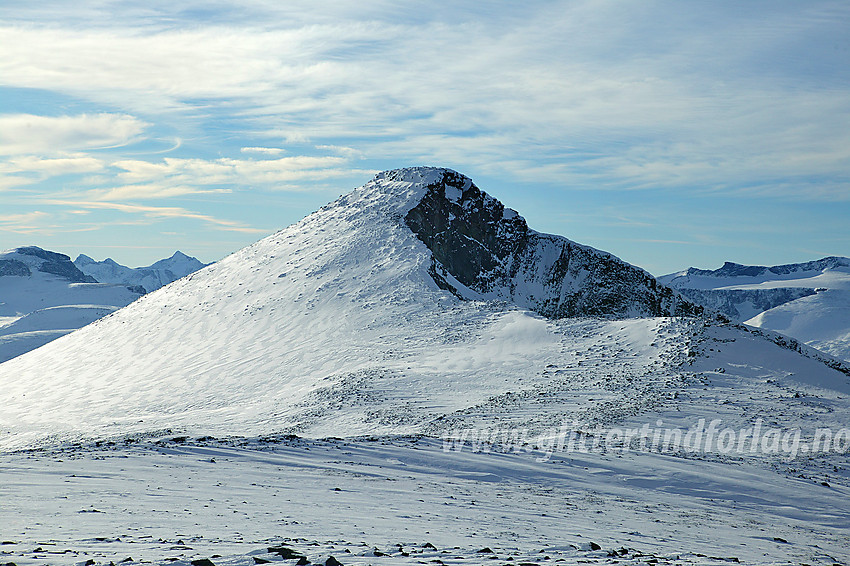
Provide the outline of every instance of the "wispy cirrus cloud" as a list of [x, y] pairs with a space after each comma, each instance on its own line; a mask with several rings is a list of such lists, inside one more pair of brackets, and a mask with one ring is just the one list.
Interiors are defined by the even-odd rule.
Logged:
[[169, 219], [173, 218], [195, 220], [214, 225], [220, 229], [229, 231], [256, 234], [268, 233], [267, 229], [252, 228], [241, 223], [191, 211], [181, 207], [175, 207], [144, 205], [99, 201], [56, 200], [45, 200], [46, 204], [72, 207], [78, 209], [105, 210], [113, 210], [130, 214], [140, 214], [151, 219]]
[[26, 154], [51, 155], [77, 150], [114, 147], [125, 145], [138, 138], [150, 124], [126, 114], [97, 113], [66, 116], [50, 116], [27, 114], [0, 114], [0, 155], [22, 155]]
[[[181, 12], [162, 5], [148, 12], [161, 16], [146, 27], [126, 28], [118, 21], [92, 29], [22, 26], [0, 28], [9, 52], [0, 63], [0, 73], [16, 86], [57, 90], [149, 115], [169, 115], [176, 120], [214, 120], [224, 112], [244, 132], [290, 142], [312, 141], [321, 146], [347, 146], [365, 156], [396, 162], [437, 162], [494, 171], [524, 180], [532, 178], [584, 188], [705, 187], [730, 191], [791, 174], [799, 178], [846, 173], [846, 152], [823, 149], [850, 147], [848, 86], [839, 79], [829, 78], [829, 88], [819, 88], [812, 78], [791, 72], [801, 56], [788, 53], [787, 67], [770, 66], [769, 52], [831, 30], [848, 12], [837, 3], [825, 2], [802, 9], [739, 10], [733, 19], [721, 9], [629, 5], [615, 7], [602, 1], [531, 3], [527, 7], [474, 14], [472, 3], [460, 3], [442, 16], [412, 19], [383, 2], [368, 2], [356, 11], [342, 7], [334, 18], [322, 17], [313, 7], [297, 2], [285, 10], [264, 2], [251, 2], [240, 17], [222, 5], [219, 18], [211, 11], [208, 26], [179, 27], [165, 14]], [[246, 146], [242, 153], [262, 153], [260, 146]], [[237, 24], [222, 26], [226, 12]]]
[[46, 220], [50, 219], [50, 214], [42, 211], [33, 211], [28, 213], [16, 214], [0, 214], [0, 230], [20, 234], [32, 234], [44, 229]]
[[253, 154], [274, 155], [279, 155], [286, 152], [286, 150], [282, 148], [272, 147], [242, 147], [240, 151], [243, 153]]
[[[0, 116], [0, 190], [94, 202], [170, 207], [215, 218], [238, 215], [243, 226], [277, 223], [296, 208], [299, 216], [323, 202], [316, 195], [366, 180], [372, 170], [418, 164], [446, 165], [491, 182], [520, 205], [527, 195], [552, 195], [542, 217], [552, 219], [559, 195], [570, 194], [578, 204], [620, 199], [637, 207], [675, 201], [674, 217], [695, 208], [717, 217], [733, 198], [749, 207], [741, 217], [760, 215], [764, 202], [822, 206], [824, 216], [837, 217], [850, 192], [850, 67], [846, 63], [850, 6], [839, 0], [816, 0], [804, 3], [719, 2], [689, 4], [673, 1], [622, 3], [594, 0], [531, 0], [521, 3], [445, 2], [366, 0], [359, 3], [250, 0], [239, 3], [95, 0], [77, 2], [8, 0], [0, 30], [0, 77], [20, 100], [14, 115]], [[627, 241], [693, 242], [698, 234], [627, 234]], [[127, 208], [121, 213], [151, 221], [144, 210]], [[119, 209], [87, 208], [92, 218]], [[218, 225], [195, 218], [192, 225], [213, 229]], [[672, 231], [695, 232], [686, 225], [669, 226]], [[22, 118], [37, 126], [24, 131]]]

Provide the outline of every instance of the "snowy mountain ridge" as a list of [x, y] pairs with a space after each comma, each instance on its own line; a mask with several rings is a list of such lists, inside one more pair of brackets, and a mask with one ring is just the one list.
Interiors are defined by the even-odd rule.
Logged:
[[[686, 363], [703, 323], [694, 318], [668, 318], [681, 303], [656, 283], [632, 288], [630, 280], [644, 281], [645, 273], [608, 255], [555, 236], [531, 247], [538, 234], [521, 230], [525, 222], [484, 195], [466, 178], [446, 169], [414, 168], [386, 172], [300, 221], [47, 346], [0, 365], [0, 380], [11, 383], [0, 395], [10, 409], [0, 419], [0, 443], [19, 445], [45, 437], [117, 435], [132, 431], [187, 428], [212, 434], [287, 431], [313, 436], [422, 433], [498, 415], [525, 427], [549, 425], [571, 415], [600, 422], [646, 411], [668, 397], [668, 383], [687, 383], [679, 368]], [[605, 314], [608, 322], [564, 319], [545, 309], [588, 304], [588, 314]], [[605, 364], [588, 373], [581, 344], [607, 351]], [[812, 359], [811, 376], [831, 370], [841, 388], [847, 377]], [[480, 251], [480, 261], [466, 273], [457, 268], [473, 249]], [[439, 221], [449, 222], [460, 236], [439, 238]], [[658, 307], [667, 318], [623, 318], [633, 312], [650, 314]], [[557, 267], [567, 248], [573, 254], [564, 270]], [[435, 224], [415, 220], [430, 214]]]
[[[830, 272], [846, 273], [850, 274], [850, 257], [829, 256], [818, 260], [774, 266], [749, 266], [726, 261], [722, 267], [714, 270], [708, 270], [691, 267], [682, 271], [658, 277], [659, 282], [677, 289], [717, 289], [734, 287], [739, 288], [752, 285], [775, 286], [780, 282], [787, 287], [809, 287], [812, 279]], [[800, 285], [794, 285], [795, 280]]]
[[41, 249], [35, 246], [28, 246], [0, 252], [0, 363], [36, 348], [91, 322], [137, 299], [141, 293], [122, 285], [101, 284], [79, 270], [66, 255]]
[[660, 282], [672, 286], [690, 300], [705, 307], [722, 312], [734, 320], [785, 334], [841, 359], [850, 360], [850, 258], [831, 256], [813, 261], [769, 267], [759, 266], [748, 266], [727, 262], [720, 269], [704, 270], [693, 268], [658, 278]]
[[34, 271], [54, 275], [71, 283], [98, 283], [95, 279], [81, 272], [70, 260], [69, 256], [41, 249], [35, 246], [26, 246], [0, 252], [0, 276], [31, 276]]
[[177, 250], [171, 257], [160, 260], [147, 267], [132, 268], [121, 265], [110, 258], [98, 262], [86, 255], [81, 254], [74, 260], [74, 264], [80, 271], [102, 283], [108, 283], [142, 287], [146, 292], [150, 292], [203, 268], [206, 264]]

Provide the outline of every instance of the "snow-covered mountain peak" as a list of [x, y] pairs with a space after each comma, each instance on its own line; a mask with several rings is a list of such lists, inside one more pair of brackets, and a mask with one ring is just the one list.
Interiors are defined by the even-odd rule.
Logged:
[[[682, 271], [659, 277], [658, 281], [678, 289], [684, 288], [697, 289], [714, 289], [725, 287], [762, 284], [778, 281], [806, 280], [831, 271], [850, 273], [850, 258], [835, 256], [831, 256], [812, 261], [772, 266], [745, 265], [727, 261], [720, 268], [712, 270], [692, 267]], [[803, 282], [799, 287], [809, 287], [808, 282]]]
[[[533, 232], [522, 218], [476, 187], [470, 179], [448, 169], [417, 168], [384, 172], [361, 187], [294, 224], [206, 268], [181, 279], [80, 330], [0, 366], [0, 380], [16, 375], [15, 385], [0, 395], [0, 403], [17, 409], [0, 420], [0, 433], [15, 444], [47, 434], [102, 434], [204, 423], [206, 430], [256, 432], [287, 429], [321, 435], [420, 431], [442, 416], [487, 401], [491, 396], [519, 389], [528, 375], [537, 375], [564, 349], [555, 318], [593, 314], [609, 317], [684, 314], [692, 307], [643, 271], [607, 254], [562, 238]], [[54, 403], [62, 403], [62, 419], [57, 419]]]
[[319, 212], [334, 208], [339, 208], [366, 213], [373, 212], [388, 216], [404, 214], [422, 199], [429, 187], [450, 185], [454, 187], [472, 184], [471, 179], [449, 169], [434, 167], [410, 167], [380, 172], [364, 185], [354, 190], [322, 208]]
[[81, 271], [99, 281], [104, 283], [119, 284], [139, 289], [143, 292], [150, 292], [204, 267], [204, 263], [177, 250], [171, 257], [160, 260], [147, 267], [131, 268], [122, 265], [109, 258], [101, 261], [97, 261], [86, 255], [80, 254], [74, 263]]
[[658, 278], [661, 283], [671, 286], [692, 301], [711, 309], [721, 311], [733, 319], [789, 335], [839, 358], [850, 359], [850, 257], [829, 256], [812, 261], [772, 266], [748, 266], [726, 261], [720, 269], [710, 270], [692, 268]]

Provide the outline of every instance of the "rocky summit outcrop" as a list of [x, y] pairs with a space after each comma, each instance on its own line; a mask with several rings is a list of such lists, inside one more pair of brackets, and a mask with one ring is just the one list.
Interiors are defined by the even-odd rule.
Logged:
[[469, 178], [445, 168], [428, 186], [425, 195], [405, 216], [405, 223], [433, 254], [431, 275], [439, 286], [462, 298], [475, 299], [506, 300], [550, 318], [582, 316], [692, 316], [702, 313], [702, 308], [684, 299], [673, 290], [658, 283], [650, 274], [607, 253], [574, 242], [564, 237], [539, 233], [531, 230], [520, 215], [479, 189]]

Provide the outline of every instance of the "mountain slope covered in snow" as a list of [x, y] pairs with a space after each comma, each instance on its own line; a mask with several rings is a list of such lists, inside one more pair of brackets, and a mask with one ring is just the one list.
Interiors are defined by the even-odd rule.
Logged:
[[[517, 231], [525, 247], [514, 254], [497, 255], [498, 269], [486, 265], [472, 280], [439, 265], [454, 293], [443, 290], [435, 274], [435, 256], [408, 226], [411, 212], [437, 192], [442, 199], [472, 203], [462, 220], [472, 227], [495, 214], [521, 229], [525, 222], [494, 203], [485, 210], [479, 204], [485, 197], [467, 178], [443, 169], [417, 168], [386, 173], [299, 222], [207, 268], [148, 295], [70, 336], [0, 367], [0, 380], [15, 374], [26, 378], [4, 391], [17, 419], [10, 427], [24, 436], [106, 433], [210, 423], [219, 432], [285, 430], [321, 435], [419, 432], [440, 426], [447, 415], [490, 403], [500, 395], [533, 387], [548, 364], [570, 364], [574, 355], [565, 348], [562, 325], [505, 303], [515, 295], [522, 306], [551, 315], [546, 309], [588, 305], [588, 314], [631, 314], [671, 314], [688, 305], [642, 271], [602, 252], [571, 244], [569, 240]], [[63, 418], [48, 408], [61, 398]], [[623, 370], [638, 374], [644, 360]], [[624, 326], [639, 329], [646, 323], [632, 321]], [[624, 404], [641, 403], [643, 398], [624, 398]], [[662, 351], [651, 358], [682, 354]], [[484, 288], [484, 270], [493, 275]], [[494, 239], [497, 247], [510, 238]]]
[[829, 354], [850, 361], [850, 258], [838, 257], [827, 257], [816, 261], [768, 267], [760, 266], [746, 266], [729, 262], [717, 270], [703, 270], [694, 268], [657, 278], [661, 282], [675, 288], [687, 298], [710, 309], [721, 311], [734, 319], [755, 326], [779, 332], [800, 340]]
[[[688, 381], [677, 368], [688, 359], [700, 327], [694, 319], [622, 319], [623, 315], [673, 314], [688, 306], [641, 271], [603, 252], [579, 246], [563, 238], [526, 232], [523, 220], [474, 187], [469, 179], [444, 169], [418, 168], [387, 172], [294, 225], [139, 300], [68, 337], [0, 366], [0, 379], [11, 384], [1, 393], [10, 409], [0, 421], [0, 442], [25, 443], [47, 436], [87, 436], [184, 427], [199, 432], [256, 434], [283, 430], [314, 436], [334, 435], [434, 433], [460, 422], [478, 422], [499, 415], [518, 426], [548, 426], [568, 415], [594, 421], [611, 421], [652, 408], [671, 395], [668, 387]], [[417, 210], [442, 208], [460, 238], [433, 239], [422, 226], [440, 227], [438, 212], [433, 223], [416, 223]], [[544, 317], [586, 304], [589, 314], [614, 316], [614, 320], [583, 322]], [[480, 245], [487, 250], [466, 274], [457, 267]], [[833, 371], [814, 363], [811, 375]], [[836, 372], [836, 383], [842, 387], [846, 376]]]
[[[222, 564], [249, 565], [285, 536], [315, 561], [345, 550], [343, 564], [411, 564], [422, 558], [443, 563], [476, 563], [486, 555], [604, 563], [612, 559], [639, 564], [662, 559], [672, 563], [831, 563], [843, 560], [850, 545], [850, 514], [836, 502], [850, 494], [850, 463], [845, 452], [825, 454], [765, 449], [702, 453], [680, 448], [622, 452], [623, 430], [689, 430], [701, 420], [721, 419], [714, 437], [762, 426], [808, 438], [823, 426], [836, 431], [850, 421], [850, 368], [772, 334], [695, 315], [699, 310], [645, 273], [601, 251], [529, 230], [522, 219], [451, 170], [415, 168], [386, 172], [304, 219], [204, 269], [178, 280], [66, 337], [0, 365], [0, 463], [15, 480], [0, 492], [16, 520], [9, 550], [20, 561], [75, 563], [90, 554], [106, 564], [120, 553], [183, 565], [196, 558], [228, 553]], [[613, 443], [601, 450], [570, 453], [557, 442], [578, 436]], [[36, 552], [30, 543], [58, 537], [68, 556]], [[42, 495], [59, 490], [68, 498], [55, 505]]]

